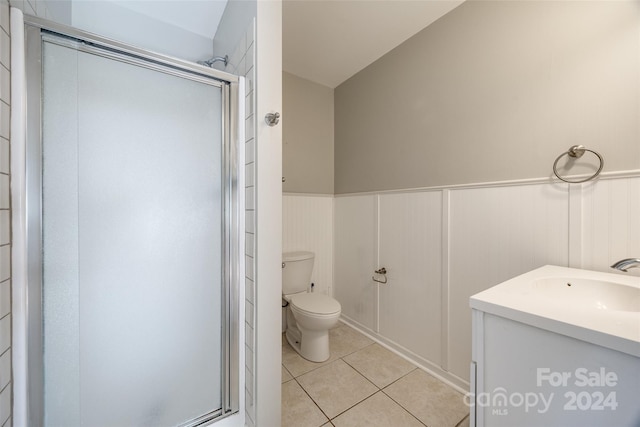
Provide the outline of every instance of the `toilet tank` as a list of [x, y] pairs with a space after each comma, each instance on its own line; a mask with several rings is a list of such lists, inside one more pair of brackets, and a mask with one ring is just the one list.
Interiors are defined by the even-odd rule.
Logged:
[[297, 251], [295, 252], [287, 252], [283, 253], [282, 288], [283, 295], [287, 295], [305, 291], [309, 288], [314, 262], [314, 253], [306, 251]]

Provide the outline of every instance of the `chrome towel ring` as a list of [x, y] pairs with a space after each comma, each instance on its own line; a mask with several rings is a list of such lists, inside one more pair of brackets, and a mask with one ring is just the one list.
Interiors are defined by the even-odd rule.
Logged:
[[[570, 147], [567, 152], [563, 153], [557, 157], [553, 164], [553, 171], [556, 177], [561, 180], [568, 183], [581, 183], [589, 181], [595, 178], [600, 174], [602, 170], [604, 165], [604, 161], [602, 156], [598, 152], [588, 149], [581, 145], [575, 145]], [[593, 153], [598, 158], [600, 163], [598, 168], [596, 172], [592, 175], [584, 179], [580, 180], [569, 180], [564, 178], [560, 176], [557, 170], [557, 163], [563, 156], [567, 155], [572, 158], [579, 158], [583, 156], [586, 151]]]

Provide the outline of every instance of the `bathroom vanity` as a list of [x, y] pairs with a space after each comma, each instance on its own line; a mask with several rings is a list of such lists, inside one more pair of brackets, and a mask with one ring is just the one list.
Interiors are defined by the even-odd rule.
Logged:
[[640, 426], [640, 278], [553, 266], [544, 266], [503, 283], [471, 297], [473, 328], [470, 407], [472, 427], [585, 426]]

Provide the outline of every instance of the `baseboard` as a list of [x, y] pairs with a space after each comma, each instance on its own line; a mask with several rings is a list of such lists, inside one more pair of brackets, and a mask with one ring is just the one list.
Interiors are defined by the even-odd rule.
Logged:
[[417, 366], [431, 375], [437, 378], [461, 393], [464, 394], [469, 393], [470, 383], [449, 372], [445, 371], [439, 366], [421, 357], [383, 336], [375, 332], [363, 325], [345, 315], [341, 315], [340, 321], [345, 324], [355, 329], [384, 347]]

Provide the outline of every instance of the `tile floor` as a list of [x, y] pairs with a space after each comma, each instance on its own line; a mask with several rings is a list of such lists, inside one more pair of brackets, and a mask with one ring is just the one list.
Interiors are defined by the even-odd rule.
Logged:
[[371, 340], [347, 325], [341, 324], [330, 331], [330, 343], [331, 357], [326, 362], [316, 363], [305, 360], [294, 351], [282, 334], [282, 427], [318, 427], [322, 426], [349, 427], [465, 427], [469, 425], [468, 408], [463, 401], [463, 395], [417, 367]]

